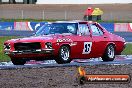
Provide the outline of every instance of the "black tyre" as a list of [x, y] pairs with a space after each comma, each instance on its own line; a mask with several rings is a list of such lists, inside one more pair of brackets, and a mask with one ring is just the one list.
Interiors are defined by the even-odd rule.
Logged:
[[102, 55], [102, 60], [105, 61], [113, 61], [115, 57], [115, 47], [112, 45], [108, 45], [105, 51], [103, 57]]
[[64, 45], [60, 47], [59, 52], [59, 57], [56, 59], [55, 59], [58, 64], [70, 63], [71, 62], [70, 55], [70, 50], [68, 46]]
[[16, 59], [12, 58], [14, 59], [11, 59], [12, 63], [15, 65], [24, 65], [26, 62], [26, 60], [18, 58]]

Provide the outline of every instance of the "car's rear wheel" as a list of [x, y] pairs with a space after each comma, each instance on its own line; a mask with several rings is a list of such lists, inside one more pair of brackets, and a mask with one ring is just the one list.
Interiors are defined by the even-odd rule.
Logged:
[[58, 64], [70, 63], [71, 62], [70, 55], [70, 50], [68, 46], [64, 45], [60, 47], [59, 52], [59, 58], [55, 59]]
[[16, 58], [12, 58], [11, 60], [14, 65], [24, 65], [26, 62], [26, 60], [18, 58], [14, 59]]
[[114, 45], [110, 44], [112, 45], [108, 45], [105, 51], [103, 57], [102, 55], [102, 60], [105, 61], [113, 61], [115, 57], [115, 49]]

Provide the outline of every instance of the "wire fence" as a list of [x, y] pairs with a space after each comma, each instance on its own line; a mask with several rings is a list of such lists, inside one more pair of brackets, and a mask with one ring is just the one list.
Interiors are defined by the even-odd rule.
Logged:
[[[56, 19], [60, 20], [59, 19], [63, 20], [61, 19], [68, 20], [83, 20], [84, 13], [83, 12], [85, 11], [73, 11], [67, 10], [61, 11], [57, 10], [59, 11], [54, 11], [40, 10], [36, 11], [35, 9], [35, 11], [31, 10], [0, 10], [0, 18], [11, 19], [54, 19], [52, 20]], [[105, 13], [104, 11], [104, 14], [102, 16], [102, 20], [108, 21], [106, 20], [123, 21], [132, 21], [132, 15], [131, 11], [130, 13], [126, 12], [128, 13], [120, 12], [113, 12], [115, 13], [109, 12]]]

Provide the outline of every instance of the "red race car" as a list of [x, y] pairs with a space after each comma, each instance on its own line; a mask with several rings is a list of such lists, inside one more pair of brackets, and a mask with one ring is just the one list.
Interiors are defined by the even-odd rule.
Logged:
[[33, 36], [25, 38], [12, 39], [5, 42], [4, 45], [4, 51], [11, 59], [14, 65], [23, 65], [25, 64], [27, 60], [42, 60], [53, 59], [59, 64], [70, 63], [72, 59], [85, 59], [91, 58], [102, 57], [102, 60], [105, 61], [113, 61], [116, 55], [121, 53], [125, 47], [125, 42], [124, 38], [121, 37], [113, 34], [109, 32], [98, 23], [94, 22], [80, 21], [57, 21], [59, 22], [48, 23], [42, 26]]

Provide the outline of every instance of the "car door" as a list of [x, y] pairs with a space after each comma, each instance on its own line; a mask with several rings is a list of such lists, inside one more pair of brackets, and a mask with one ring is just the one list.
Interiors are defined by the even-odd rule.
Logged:
[[89, 29], [87, 24], [79, 24], [79, 28], [77, 32], [77, 40], [76, 38], [77, 44], [77, 50], [76, 48], [77, 52], [76, 50], [77, 53], [76, 54], [78, 58], [90, 58], [91, 54], [92, 44], [92, 38], [90, 36], [90, 29]]
[[108, 36], [106, 36], [103, 32], [101, 28], [98, 24], [94, 23], [95, 24], [90, 24], [90, 28], [92, 33], [92, 42], [94, 43], [92, 43], [94, 47], [91, 49], [93, 49], [92, 54], [93, 57], [101, 57], [104, 52], [106, 44], [107, 44], [108, 40]]

